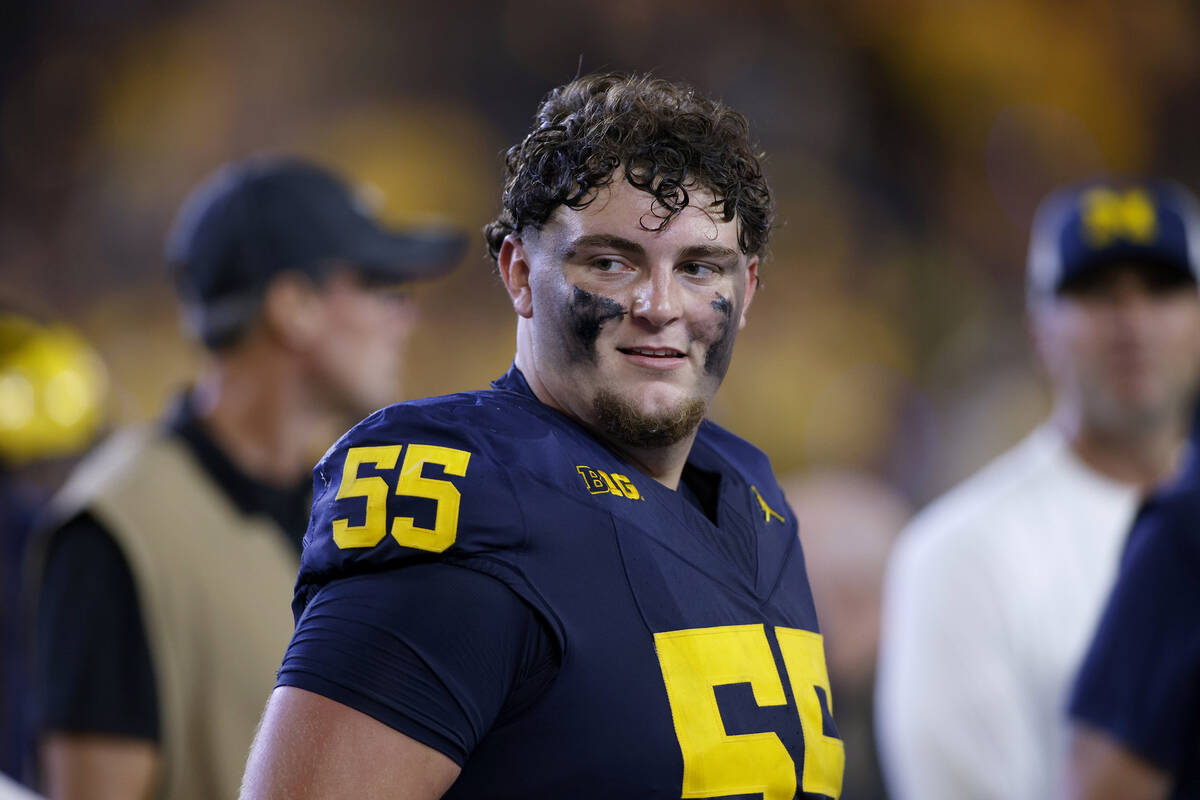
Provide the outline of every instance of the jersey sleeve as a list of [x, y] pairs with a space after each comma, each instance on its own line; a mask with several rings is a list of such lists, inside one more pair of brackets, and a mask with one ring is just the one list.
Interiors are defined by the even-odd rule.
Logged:
[[320, 694], [370, 716], [396, 730], [435, 749], [462, 765], [484, 734], [499, 721], [524, 709], [554, 675], [558, 656], [540, 618], [499, 580], [471, 570], [435, 562], [408, 565], [397, 569], [334, 580], [317, 591], [299, 621], [280, 670], [277, 685], [297, 687]]
[[320, 461], [314, 471], [313, 508], [305, 540], [293, 610], [298, 621], [313, 593], [331, 580], [431, 561], [466, 567], [490, 575], [506, 585], [557, 629], [553, 611], [526, 578], [520, 564], [528, 548], [526, 525], [509, 468], [495, 456], [489, 430], [490, 419], [473, 406], [445, 403], [438, 405], [399, 404], [375, 413], [346, 434]]
[[1200, 551], [1196, 531], [1200, 515], [1200, 497], [1195, 495], [1167, 497], [1148, 505], [1135, 526], [1121, 571], [1077, 680], [1070, 703], [1071, 717], [1105, 732], [1165, 770], [1176, 774], [1195, 753], [1196, 737], [1200, 737], [1200, 593]]
[[519, 709], [554, 670], [564, 639], [553, 610], [526, 576], [527, 530], [511, 472], [511, 458], [496, 455], [497, 443], [507, 432], [499, 426], [520, 424], [507, 409], [485, 408], [469, 398], [392, 406], [367, 418], [336, 443], [314, 469], [314, 499], [293, 606], [297, 624], [278, 682], [312, 691], [360, 711], [462, 763], [488, 729]]

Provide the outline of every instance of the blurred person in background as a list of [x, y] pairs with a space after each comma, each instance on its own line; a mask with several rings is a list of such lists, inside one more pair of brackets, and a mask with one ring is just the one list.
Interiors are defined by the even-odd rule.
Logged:
[[1174, 472], [1180, 461], [1200, 370], [1200, 299], [1196, 285], [1199, 230], [1194, 199], [1176, 184], [1099, 181], [1054, 193], [1038, 209], [1031, 236], [1028, 289], [1033, 338], [1053, 391], [1053, 415], [1024, 441], [922, 512], [901, 537], [889, 566], [877, 693], [878, 736], [888, 786], [899, 800], [1030, 800], [1053, 795], [1066, 750], [1065, 706], [1070, 685], [1114, 577], [1122, 547], [1140, 499]]
[[44, 323], [14, 308], [4, 307], [0, 309], [0, 773], [32, 786], [33, 779], [30, 758], [30, 698], [27, 626], [22, 622], [21, 571], [28, 545], [46, 503], [65, 478], [77, 458], [92, 444], [106, 421], [107, 373], [98, 355], [76, 331], [59, 322]]
[[1067, 800], [1200, 800], [1200, 450], [1200, 428], [1194, 427], [1189, 455], [1179, 478], [1144, 504], [1132, 530], [1116, 583], [1073, 689], [1069, 713], [1075, 724], [1064, 786]]
[[51, 798], [211, 798], [236, 796], [248, 747], [293, 626], [288, 609], [307, 521], [313, 454], [330, 443], [312, 438], [395, 400], [414, 312], [400, 290], [406, 282], [445, 272], [461, 258], [466, 240], [460, 233], [430, 229], [407, 233], [384, 230], [346, 182], [318, 165], [286, 158], [259, 158], [226, 167], [203, 183], [183, 204], [166, 247], [187, 322], [210, 356], [206, 369], [155, 427], [120, 431], [84, 462], [54, 500], [52, 527], [38, 544], [35, 575], [39, 748], [41, 785]]
[[841, 800], [882, 800], [887, 797], [876, 753], [873, 718], [875, 674], [880, 626], [880, 611], [884, 570], [893, 541], [913, 512], [908, 502], [898, 491], [869, 474], [845, 470], [824, 470], [783, 479], [782, 484], [790, 506], [795, 509], [808, 573], [826, 645], [831, 692], [836, 700], [837, 725], [846, 749], [846, 770]]

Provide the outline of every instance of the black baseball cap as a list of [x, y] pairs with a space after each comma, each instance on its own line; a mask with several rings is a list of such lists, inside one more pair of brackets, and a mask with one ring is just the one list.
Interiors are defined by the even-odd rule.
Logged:
[[434, 226], [402, 231], [385, 229], [373, 218], [362, 194], [358, 194], [340, 177], [322, 166], [297, 158], [261, 157], [225, 166], [203, 182], [185, 200], [167, 237], [166, 252], [190, 327], [208, 345], [215, 346], [234, 337], [256, 316], [265, 288], [279, 272], [296, 271], [318, 279], [338, 265], [350, 267], [372, 283], [398, 283], [437, 276], [452, 270], [466, 253], [467, 237], [463, 232]]
[[1028, 262], [1028, 295], [1031, 302], [1051, 297], [1115, 264], [1137, 264], [1152, 269], [1163, 279], [1196, 282], [1200, 269], [1200, 215], [1196, 200], [1183, 186], [1171, 181], [1142, 181], [1095, 180], [1057, 191], [1044, 200], [1034, 216]]

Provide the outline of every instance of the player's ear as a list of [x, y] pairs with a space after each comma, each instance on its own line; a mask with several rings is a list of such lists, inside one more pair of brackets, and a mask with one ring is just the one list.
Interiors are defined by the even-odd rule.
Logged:
[[530, 267], [523, 241], [514, 234], [509, 234], [504, 240], [497, 257], [497, 263], [501, 278], [510, 296], [513, 307], [518, 315], [527, 318], [532, 317], [532, 297], [530, 287]]
[[307, 277], [292, 273], [285, 273], [272, 279], [264, 292], [260, 313], [260, 317], [268, 335], [290, 349], [301, 350], [307, 349], [323, 330], [325, 309], [317, 286]]
[[747, 266], [745, 279], [746, 281], [744, 299], [738, 324], [739, 330], [745, 327], [747, 318], [747, 311], [753, 299], [758, 287], [758, 273], [759, 259], [757, 255], [750, 257]]

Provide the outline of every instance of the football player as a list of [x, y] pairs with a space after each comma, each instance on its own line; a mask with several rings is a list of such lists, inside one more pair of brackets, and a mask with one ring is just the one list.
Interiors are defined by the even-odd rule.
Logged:
[[838, 797], [844, 754], [832, 720], [825, 660], [792, 513], [762, 452], [704, 418], [727, 369], [756, 288], [773, 205], [743, 116], [684, 87], [649, 77], [604, 75], [580, 78], [548, 94], [527, 137], [508, 152], [503, 212], [485, 233], [518, 319], [515, 363], [490, 389], [392, 406], [367, 418], [339, 441], [315, 469], [314, 507], [294, 604], [297, 626], [247, 767], [244, 797], [563, 798]]

